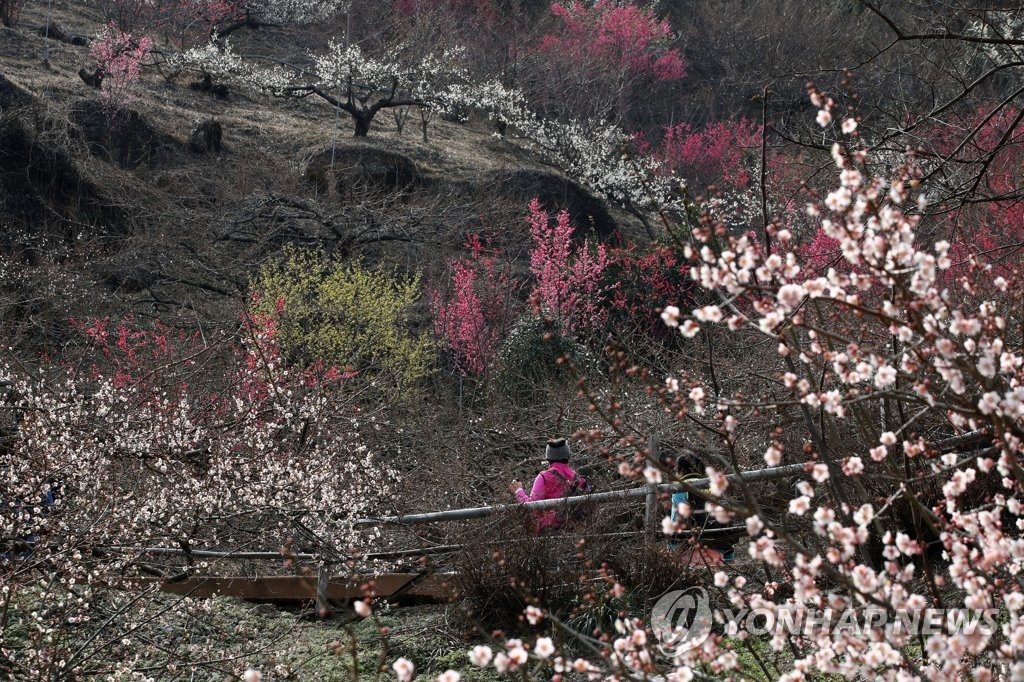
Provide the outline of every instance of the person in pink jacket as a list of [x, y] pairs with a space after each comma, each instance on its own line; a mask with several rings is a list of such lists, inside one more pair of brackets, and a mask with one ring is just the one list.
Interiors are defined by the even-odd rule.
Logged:
[[[572, 451], [564, 438], [547, 441], [545, 456], [549, 467], [538, 474], [533, 483], [531, 492], [527, 494], [521, 482], [514, 480], [510, 483], [510, 490], [516, 497], [520, 503], [542, 500], [561, 498], [567, 494], [582, 494], [590, 491], [590, 487], [586, 480], [567, 464]], [[534, 513], [533, 528], [538, 532], [561, 527], [566, 522], [564, 510], [549, 509]]]

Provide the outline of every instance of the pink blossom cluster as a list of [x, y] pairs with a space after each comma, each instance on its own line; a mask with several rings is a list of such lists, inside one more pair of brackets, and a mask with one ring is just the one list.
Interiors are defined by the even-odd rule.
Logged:
[[435, 331], [445, 344], [459, 372], [467, 377], [483, 375], [494, 360], [499, 345], [510, 322], [513, 291], [517, 285], [504, 269], [498, 267], [496, 255], [486, 253], [480, 237], [472, 234], [466, 242], [471, 256], [452, 260], [449, 264], [451, 291], [446, 295], [436, 289], [428, 291], [434, 318]]
[[558, 318], [569, 333], [584, 332], [600, 327], [605, 318], [604, 300], [606, 287], [602, 284], [601, 276], [608, 263], [606, 248], [602, 243], [592, 248], [586, 239], [581, 246], [573, 243], [572, 236], [575, 230], [571, 224], [568, 212], [561, 211], [553, 224], [538, 200], [534, 199], [530, 204], [527, 219], [534, 245], [530, 260], [530, 269], [536, 280], [530, 297], [541, 310]]
[[127, 109], [136, 96], [134, 90], [140, 78], [143, 64], [153, 46], [153, 40], [147, 36], [135, 37], [118, 29], [114, 24], [109, 24], [93, 43], [90, 52], [103, 76], [101, 84], [101, 98], [108, 109], [113, 112], [119, 112]]
[[657, 159], [663, 173], [681, 172], [699, 179], [702, 184], [726, 185], [738, 189], [746, 189], [751, 181], [748, 166], [743, 163], [744, 155], [753, 150], [760, 151], [762, 127], [747, 119], [742, 117], [736, 120], [715, 122], [695, 131], [687, 122], [666, 127], [660, 143], [655, 147], [642, 133], [633, 137], [639, 153]]
[[667, 19], [658, 20], [653, 11], [631, 3], [623, 3], [612, 0], [599, 0], [591, 6], [578, 0], [551, 4], [551, 12], [563, 22], [561, 33], [542, 36], [538, 49], [541, 53], [585, 64], [599, 63], [615, 70], [625, 70], [635, 75], [648, 74], [658, 80], [667, 81], [679, 80], [686, 75], [686, 65], [678, 48], [665, 48], [665, 44], [674, 37]]

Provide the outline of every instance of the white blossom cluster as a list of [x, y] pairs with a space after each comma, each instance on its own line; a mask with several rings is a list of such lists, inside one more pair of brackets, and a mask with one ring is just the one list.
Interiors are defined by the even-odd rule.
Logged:
[[315, 91], [366, 109], [381, 101], [397, 101], [428, 106], [453, 115], [470, 108], [479, 109], [532, 143], [567, 174], [614, 201], [641, 210], [660, 208], [681, 209], [681, 190], [686, 187], [680, 179], [664, 173], [655, 159], [631, 152], [631, 137], [616, 125], [589, 120], [555, 121], [534, 114], [522, 92], [497, 82], [471, 83], [465, 65], [465, 51], [459, 48], [419, 54], [408, 45], [395, 45], [380, 57], [367, 54], [358, 44], [346, 45], [332, 41], [324, 54], [310, 54], [310, 68], [282, 66], [262, 67], [248, 62], [233, 52], [229, 44], [209, 43], [176, 57], [179, 66], [193, 67], [281, 97]]
[[202, 45], [194, 47], [179, 53], [170, 54], [167, 58], [170, 65], [177, 68], [197, 67], [214, 77], [225, 78], [242, 75], [247, 72], [247, 66], [244, 62], [233, 50], [229, 41], [225, 39], [221, 45], [215, 35], [210, 41]]
[[681, 186], [678, 180], [658, 174], [653, 160], [630, 153], [628, 137], [622, 129], [612, 124], [600, 124], [590, 121], [572, 121], [561, 123], [551, 120], [537, 120], [529, 137], [536, 143], [567, 173], [613, 201], [640, 209], [651, 209], [657, 207], [674, 208], [674, 190]]
[[[293, 370], [269, 363], [243, 368], [238, 391], [213, 403], [184, 391], [134, 384], [120, 385], [117, 377], [84, 378], [71, 372], [63, 376], [27, 376], [8, 367], [0, 368], [0, 381], [9, 384], [21, 418], [12, 447], [0, 454], [4, 475], [2, 528], [5, 539], [41, 531], [62, 541], [125, 545], [173, 543], [185, 537], [217, 543], [230, 540], [218, 518], [273, 520], [273, 526], [263, 528], [272, 544], [284, 541], [280, 536], [300, 526], [311, 534], [311, 551], [348, 547], [357, 541], [350, 521], [367, 514], [390, 494], [394, 473], [376, 460], [359, 439], [355, 423], [336, 417], [337, 399], [330, 391], [300, 391]], [[34, 513], [47, 491], [55, 487], [61, 514]], [[265, 379], [271, 379], [265, 388], [245, 388]]]
[[406, 45], [393, 46], [386, 54], [379, 56], [370, 55], [357, 44], [347, 45], [332, 40], [326, 52], [309, 54], [309, 65], [259, 65], [235, 53], [229, 43], [222, 44], [214, 39], [204, 46], [187, 51], [175, 58], [179, 66], [197, 68], [246, 87], [280, 96], [292, 96], [313, 92], [365, 110], [380, 102], [427, 106], [446, 111], [455, 101], [449, 94], [450, 89], [464, 85], [467, 80], [463, 50], [457, 48], [419, 54]]
[[[883, 396], [940, 416], [956, 429], [988, 432], [995, 452], [975, 456], [950, 452], [932, 461], [930, 470], [943, 481], [944, 513], [928, 512], [928, 522], [939, 529], [946, 568], [934, 581], [958, 589], [966, 609], [1005, 609], [1016, 615], [1024, 601], [1021, 592], [1024, 544], [1017, 536], [1024, 522], [1021, 494], [1024, 479], [1018, 459], [1024, 436], [1024, 352], [1007, 337], [1015, 314], [1006, 293], [1014, 285], [977, 261], [957, 275], [947, 241], [925, 242], [916, 233], [921, 220], [914, 212], [914, 169], [908, 164], [890, 181], [867, 176], [864, 150], [838, 144], [832, 149], [841, 182], [820, 204], [807, 207], [826, 235], [840, 242], [845, 268], [833, 268], [823, 275], [806, 275], [797, 253], [786, 249], [790, 234], [781, 230], [771, 256], [749, 237], [732, 238], [724, 248], [714, 248], [708, 234], [699, 232], [689, 254], [699, 262], [692, 269], [693, 279], [718, 296], [719, 304], [696, 309], [687, 318], [676, 308], [665, 309], [664, 319], [689, 337], [706, 324], [724, 324], [734, 331], [751, 326], [779, 342], [780, 357], [796, 359], [779, 378], [800, 404], [846, 420], [868, 396]], [[804, 481], [788, 512], [813, 517], [815, 531], [827, 544], [822, 554], [798, 549], [755, 516], [748, 517], [751, 556], [788, 571], [797, 593], [783, 605], [737, 588], [729, 592], [734, 604], [779, 609], [788, 605], [842, 608], [878, 603], [896, 610], [936, 606], [930, 594], [922, 594], [921, 543], [904, 533], [884, 533], [884, 562], [879, 567], [865, 563], [861, 549], [869, 540], [876, 515], [908, 492], [897, 484], [888, 498], [852, 509], [823, 504], [809, 483]], [[1024, 626], [1014, 616], [995, 634], [952, 632], [934, 635], [926, 643], [928, 662], [907, 659], [908, 636], [881, 629], [867, 642], [860, 635], [812, 641], [808, 656], [796, 660], [786, 679], [800, 679], [811, 670], [854, 677], [890, 670], [894, 679], [936, 678], [963, 676], [990, 679], [1003, 669], [1024, 677]], [[835, 477], [862, 479], [891, 457], [926, 457], [932, 445], [924, 437], [885, 431], [864, 456], [849, 456], [836, 470], [822, 462], [813, 466], [813, 479], [822, 485]], [[990, 506], [964, 507], [959, 499], [981, 475], [998, 472], [1003, 490], [994, 494]], [[689, 653], [683, 663], [722, 659], [713, 644]], [[860, 326], [871, 322], [887, 333], [877, 343], [861, 333]], [[822, 580], [846, 580], [850, 589], [839, 594], [824, 591]], [[831, 123], [831, 105], [818, 98], [820, 125]], [[779, 464], [781, 448], [773, 444], [764, 455], [768, 465]], [[831, 377], [829, 382], [810, 383], [804, 374], [808, 369]]]
[[383, 93], [394, 92], [406, 99], [420, 100], [427, 104], [435, 104], [444, 101], [444, 89], [452, 84], [465, 82], [467, 77], [464, 65], [464, 51], [460, 49], [447, 49], [439, 53], [429, 53], [410, 58], [403, 58], [412, 51], [408, 47], [400, 45], [392, 48], [385, 57], [375, 57], [366, 53], [360, 46], [355, 44], [348, 46], [332, 41], [324, 55], [311, 55], [316, 83], [330, 92], [355, 86], [363, 93]]
[[525, 96], [517, 89], [509, 88], [498, 82], [486, 82], [450, 89], [448, 97], [466, 107], [474, 107], [487, 113], [490, 118], [509, 127], [522, 137], [536, 145], [551, 161], [567, 174], [615, 202], [639, 209], [676, 208], [676, 198], [682, 182], [661, 172], [656, 161], [652, 158], [631, 153], [630, 136], [617, 125], [587, 120], [574, 120], [563, 122], [542, 118], [532, 111]]
[[663, 173], [655, 159], [631, 153], [630, 136], [618, 126], [592, 121], [555, 122], [533, 114], [523, 93], [495, 81], [480, 83], [471, 82], [466, 71], [464, 50], [458, 48], [406, 58], [412, 51], [406, 46], [396, 46], [383, 57], [370, 56], [359, 46], [331, 42], [327, 52], [310, 56], [312, 64], [308, 71], [280, 66], [266, 68], [250, 64], [231, 51], [230, 45], [211, 44], [188, 51], [180, 57], [181, 66], [191, 66], [282, 97], [313, 88], [343, 100], [353, 97], [365, 108], [376, 101], [394, 99], [417, 103], [453, 114], [475, 107], [537, 146], [548, 159], [572, 177], [614, 201], [639, 209], [682, 208], [678, 201], [683, 184], [679, 179]]
[[[148, 546], [305, 551], [319, 556], [351, 558], [372, 545], [379, 533], [353, 530], [353, 520], [378, 513], [394, 491], [397, 475], [363, 445], [346, 396], [337, 382], [318, 381], [307, 371], [282, 365], [270, 337], [256, 334], [230, 358], [197, 353], [159, 355], [132, 371], [56, 367], [32, 372], [19, 365], [0, 365], [0, 411], [17, 418], [6, 429], [0, 451], [0, 580], [10, 599], [50, 599], [36, 589], [34, 579], [41, 565], [66, 589], [80, 584], [81, 590], [116, 583], [137, 573]], [[90, 600], [72, 600], [61, 608], [48, 608], [38, 627], [52, 633], [74, 620], [91, 619]], [[32, 667], [32, 657], [50, 660], [74, 648], [74, 641], [53, 634], [40, 638], [30, 650], [17, 653], [17, 665]]]
[[349, 11], [351, 0], [256, 0], [245, 7], [262, 23], [285, 25], [285, 24], [306, 24], [324, 21], [340, 13]]

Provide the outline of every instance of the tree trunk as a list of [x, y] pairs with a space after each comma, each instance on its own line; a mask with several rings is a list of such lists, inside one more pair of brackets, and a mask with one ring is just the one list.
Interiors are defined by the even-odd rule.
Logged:
[[354, 137], [367, 137], [373, 117], [373, 114], [360, 113], [352, 115], [355, 122], [355, 126]]

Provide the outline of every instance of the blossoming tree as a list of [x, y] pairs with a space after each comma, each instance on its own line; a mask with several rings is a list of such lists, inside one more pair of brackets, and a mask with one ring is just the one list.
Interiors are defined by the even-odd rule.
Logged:
[[544, 102], [544, 111], [552, 118], [628, 119], [639, 110], [645, 99], [643, 90], [657, 83], [678, 81], [686, 75], [686, 66], [679, 48], [672, 46], [674, 36], [668, 20], [658, 18], [652, 10], [635, 3], [616, 0], [599, 0], [592, 4], [573, 0], [551, 4], [551, 11], [558, 29], [542, 36], [534, 49], [545, 61], [544, 78], [547, 82], [548, 101]]
[[569, 333], [584, 333], [600, 326], [605, 316], [604, 297], [605, 293], [601, 275], [607, 265], [607, 253], [603, 244], [596, 245], [592, 253], [588, 239], [581, 245], [575, 245], [572, 240], [574, 228], [566, 211], [560, 212], [553, 224], [546, 212], [541, 209], [539, 201], [535, 199], [530, 203], [528, 221], [533, 245], [530, 268], [536, 282], [530, 296], [540, 310], [557, 318]]
[[[108, 669], [129, 675], [150, 652], [151, 628], [169, 620], [194, 618], [206, 608], [188, 599], [158, 602], [156, 593], [139, 586], [121, 596], [104, 589], [141, 575], [169, 578], [151, 564], [145, 548], [164, 545], [181, 548], [192, 564], [191, 549], [214, 545], [231, 551], [247, 547], [283, 547], [280, 566], [287, 569], [290, 552], [311, 552], [326, 561], [350, 561], [376, 534], [354, 533], [352, 521], [373, 511], [389, 494], [396, 475], [360, 442], [358, 414], [345, 392], [346, 371], [333, 365], [288, 366], [278, 352], [275, 316], [249, 313], [237, 340], [178, 333], [159, 325], [149, 330], [124, 321], [112, 329], [107, 319], [77, 323], [91, 343], [91, 352], [34, 370], [6, 361], [0, 369], [3, 414], [14, 416], [0, 448], [0, 568], [3, 640], [22, 644], [0, 648], [0, 668], [18, 679], [70, 679]], [[202, 668], [220, 657], [167, 641], [159, 658], [168, 667], [181, 663]], [[111, 668], [110, 641], [116, 641], [123, 659]], [[149, 615], [114, 619], [124, 612]]]
[[[1019, 287], [1020, 268], [1003, 269], [981, 255], [955, 263], [947, 241], [924, 229], [922, 214], [929, 204], [920, 182], [921, 164], [911, 152], [888, 178], [877, 174], [855, 116], [841, 112], [831, 98], [811, 90], [822, 127], [836, 121], [843, 135], [832, 147], [838, 185], [807, 203], [807, 218], [837, 244], [844, 267], [807, 266], [790, 229], [771, 228], [768, 244], [752, 234], [734, 234], [708, 212], [694, 225], [680, 250], [696, 262], [689, 274], [710, 298], [689, 311], [666, 305], [663, 321], [693, 343], [742, 339], [746, 361], [735, 367], [712, 356], [705, 371], [691, 367], [650, 388], [659, 405], [706, 434], [723, 458], [706, 462], [708, 512], [721, 522], [736, 521], [749, 537], [742, 550], [767, 569], [763, 575], [709, 567], [705, 583], [720, 618], [726, 608], [766, 613], [773, 623], [796, 611], [851, 613], [858, 626], [772, 630], [758, 643], [741, 622], [725, 620], [685, 646], [665, 646], [667, 632], [653, 630], [649, 620], [622, 617], [595, 657], [567, 657], [544, 636], [531, 643], [516, 639], [472, 651], [472, 661], [504, 671], [549, 664], [559, 675], [576, 671], [597, 679], [662, 674], [673, 680], [698, 679], [705, 675], [743, 675], [746, 664], [785, 680], [805, 679], [814, 671], [851, 677], [883, 676], [888, 679], [993, 678], [1024, 675], [1024, 595], [1021, 583], [1024, 468], [1018, 462], [1024, 436], [1023, 356], [1020, 350], [1019, 313], [1010, 293]], [[758, 466], [751, 452], [762, 453], [760, 465], [801, 464], [804, 472], [783, 509], [776, 509], [726, 474]], [[623, 473], [656, 482], [675, 477], [648, 460], [646, 444], [625, 428], [621, 406], [605, 405], [611, 427], [636, 453], [622, 463]], [[987, 628], [948, 621], [925, 635], [893, 625], [899, 614], [954, 607], [988, 615]], [[666, 517], [662, 530], [670, 536], [684, 528], [688, 504], [675, 521]], [[760, 665], [738, 654], [752, 645], [787, 654], [756, 655]], [[621, 594], [623, 587], [609, 577], [605, 600]], [[525, 614], [531, 624], [555, 617], [540, 610]], [[750, 357], [775, 362], [747, 374]], [[623, 380], [642, 375], [623, 363]], [[770, 428], [786, 417], [789, 429]]]
[[352, 118], [355, 137], [366, 137], [376, 115], [383, 110], [399, 107], [435, 107], [443, 109], [453, 102], [449, 92], [452, 86], [466, 82], [461, 50], [453, 49], [422, 53], [407, 45], [393, 45], [380, 55], [370, 54], [357, 44], [331, 41], [326, 53], [311, 55], [312, 69], [289, 66], [264, 68], [248, 62], [232, 51], [230, 45], [211, 44], [188, 51], [178, 58], [179, 65], [194, 67], [270, 93], [277, 97], [302, 98], [314, 95]]
[[499, 345], [510, 324], [518, 283], [505, 269], [500, 267], [495, 254], [486, 252], [479, 235], [470, 235], [465, 244], [469, 251], [469, 256], [455, 259], [449, 263], [450, 291], [432, 290], [428, 293], [434, 317], [435, 332], [441, 339], [458, 373], [463, 376], [483, 376], [495, 359]]
[[104, 105], [111, 114], [115, 114], [128, 108], [135, 96], [134, 88], [140, 77], [143, 64], [153, 45], [153, 40], [145, 36], [138, 38], [117, 29], [112, 23], [102, 31], [92, 45], [90, 51], [91, 56], [96, 60], [98, 74], [100, 78], [101, 98]]

